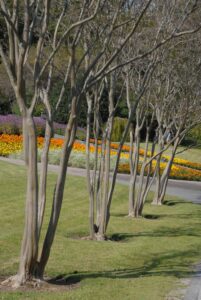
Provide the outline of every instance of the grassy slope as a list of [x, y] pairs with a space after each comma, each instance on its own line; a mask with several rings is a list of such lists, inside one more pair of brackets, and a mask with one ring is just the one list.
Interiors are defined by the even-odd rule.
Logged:
[[[182, 153], [178, 153], [179, 154], [175, 156], [178, 158], [180, 158], [188, 160], [193, 162], [200, 163], [201, 163], [201, 149], [195, 148], [191, 148], [193, 149], [188, 149], [188, 150]], [[183, 147], [179, 147], [178, 150], [178, 152], [182, 151], [182, 150], [186, 148]]]
[[[145, 214], [155, 217], [153, 219], [147, 218], [136, 220], [125, 218], [127, 211], [127, 187], [118, 185], [112, 208], [112, 215], [108, 233], [121, 241], [95, 242], [77, 239], [80, 236], [87, 235], [88, 231], [87, 217], [88, 213], [88, 200], [85, 190], [85, 179], [69, 177], [65, 192], [63, 208], [56, 237], [46, 272], [48, 276], [56, 276], [60, 274], [73, 277], [74, 281], [80, 281], [80, 286], [74, 290], [66, 292], [62, 291], [56, 294], [52, 292], [21, 292], [17, 291], [1, 293], [0, 299], [67, 299], [72, 300], [109, 299], [160, 300], [165, 299], [165, 295], [178, 284], [178, 279], [190, 276], [189, 265], [201, 259], [201, 206], [183, 202], [177, 199], [167, 198], [167, 204], [162, 207], [153, 207], [148, 203], [145, 208]], [[1, 214], [0, 223], [1, 229], [0, 262], [1, 267], [0, 276], [9, 276], [17, 271], [20, 240], [22, 233], [24, 204], [25, 174], [23, 167], [15, 166], [0, 162]], [[55, 177], [53, 173], [49, 178], [48, 211], [50, 208], [51, 194]]]
[[[175, 156], [178, 158], [185, 159], [190, 161], [193, 162], [197, 163], [201, 163], [201, 149], [199, 148], [192, 148], [185, 151], [181, 153], [178, 152], [183, 151], [187, 147], [180, 146], [177, 151], [178, 153], [179, 154]], [[171, 145], [170, 148], [163, 154], [169, 155], [171, 152]], [[142, 142], [141, 146], [144, 150], [145, 147], [145, 144], [143, 143]], [[151, 145], [149, 148], [151, 149]], [[157, 152], [157, 148], [156, 146], [156, 150]]]

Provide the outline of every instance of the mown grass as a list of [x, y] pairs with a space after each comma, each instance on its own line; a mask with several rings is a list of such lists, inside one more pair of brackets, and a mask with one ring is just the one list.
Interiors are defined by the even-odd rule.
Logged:
[[[189, 161], [197, 163], [201, 163], [201, 149], [199, 148], [188, 148], [184, 146], [179, 146], [177, 150], [176, 158], [177, 156], [177, 158], [189, 160]], [[172, 148], [172, 146], [170, 146], [163, 154], [170, 155]], [[145, 143], [142, 143], [141, 146], [144, 150], [145, 148]], [[151, 149], [151, 145], [150, 143], [149, 149]], [[158, 146], [157, 145], [156, 148], [156, 152], [158, 148]]]
[[[177, 198], [166, 197], [166, 205], [159, 207], [151, 206], [149, 201], [144, 210], [144, 218], [133, 220], [125, 217], [127, 213], [127, 186], [117, 186], [111, 210], [111, 220], [108, 230], [108, 235], [112, 240], [105, 242], [97, 242], [86, 240], [81, 240], [80, 237], [88, 235], [88, 202], [85, 179], [69, 176], [67, 180], [62, 211], [56, 236], [46, 271], [47, 276], [52, 277], [60, 275], [66, 278], [68, 282], [78, 282], [79, 284], [76, 288], [69, 291], [52, 292], [48, 291], [1, 291], [0, 299], [62, 299], [77, 300], [108, 299], [161, 300], [180, 283], [180, 279], [188, 277], [192, 274], [192, 269], [188, 267], [201, 260], [201, 206], [185, 202]], [[0, 162], [1, 213], [0, 224], [1, 228], [0, 263], [1, 267], [0, 276], [6, 277], [16, 273], [18, 265], [18, 260], [23, 224], [25, 182], [26, 174], [23, 167]], [[48, 220], [47, 216], [51, 206], [51, 195], [53, 190], [56, 174], [49, 174], [48, 202], [44, 230], [47, 225]]]

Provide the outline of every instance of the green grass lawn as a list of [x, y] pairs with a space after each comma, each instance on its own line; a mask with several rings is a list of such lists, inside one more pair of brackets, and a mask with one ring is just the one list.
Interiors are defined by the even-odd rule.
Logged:
[[[191, 148], [187, 149], [187, 147], [181, 146], [179, 146], [177, 150], [178, 155], [177, 153], [176, 157], [179, 158], [189, 160], [189, 161], [197, 163], [201, 163], [201, 149], [199, 148]], [[169, 155], [171, 152], [172, 146], [170, 146], [164, 153], [164, 154]], [[145, 149], [145, 143], [141, 143], [141, 148]], [[156, 146], [156, 151], [157, 153], [158, 146]], [[150, 144], [149, 149], [151, 149], [151, 145]]]
[[[100, 300], [114, 299], [125, 300], [162, 300], [172, 290], [176, 289], [182, 278], [189, 277], [192, 272], [189, 266], [201, 260], [201, 206], [184, 202], [179, 198], [166, 197], [166, 205], [160, 207], [152, 206], [147, 202], [144, 213], [146, 218], [134, 220], [125, 217], [127, 213], [127, 187], [118, 184], [112, 205], [111, 220], [108, 230], [108, 236], [113, 237], [113, 241], [101, 242], [82, 240], [79, 237], [88, 235], [88, 202], [85, 179], [68, 176], [67, 181], [62, 212], [56, 236], [46, 271], [46, 275], [51, 277], [61, 275], [71, 282], [80, 282], [76, 288], [68, 291], [61, 290], [56, 292], [40, 291], [1, 291], [0, 299], [39, 299]], [[1, 212], [0, 224], [1, 228], [0, 263], [1, 267], [0, 276], [5, 277], [16, 273], [17, 269], [23, 225], [25, 182], [26, 174], [23, 167], [0, 162]], [[47, 215], [51, 206], [51, 196], [56, 176], [50, 173], [49, 179]], [[46, 217], [44, 226], [47, 226], [48, 219]]]

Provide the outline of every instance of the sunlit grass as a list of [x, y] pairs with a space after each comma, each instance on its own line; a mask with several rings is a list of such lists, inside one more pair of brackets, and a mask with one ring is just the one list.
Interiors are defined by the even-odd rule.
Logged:
[[[0, 299], [55, 299], [90, 300], [95, 299], [99, 300], [106, 299], [163, 300], [170, 290], [175, 289], [180, 279], [191, 275], [190, 265], [201, 260], [201, 206], [184, 202], [179, 199], [166, 197], [166, 205], [160, 207], [152, 206], [148, 201], [144, 211], [144, 218], [134, 220], [127, 218], [127, 186], [117, 186], [111, 210], [111, 220], [108, 230], [108, 235], [112, 240], [105, 242], [95, 242], [87, 240], [83, 240], [79, 238], [88, 235], [88, 201], [85, 178], [80, 178], [69, 176], [67, 179], [61, 216], [50, 258], [46, 271], [46, 276], [55, 276], [63, 274], [68, 279], [79, 283], [78, 288], [65, 292], [42, 292], [32, 291], [20, 292], [16, 291], [8, 292], [1, 292]], [[23, 225], [25, 183], [26, 173], [23, 167], [0, 162], [1, 210], [0, 224], [1, 228], [0, 263], [1, 267], [0, 276], [6, 277], [17, 272], [18, 262]], [[51, 200], [56, 174], [49, 174], [48, 202], [44, 228], [48, 224], [48, 216], [51, 206]]]
[[[179, 146], [177, 150], [177, 154], [176, 157], [179, 158], [188, 160], [192, 162], [199, 163], [201, 163], [201, 149], [199, 148], [188, 148], [183, 146]], [[168, 150], [164, 152], [164, 154], [169, 155], [171, 152], [172, 146], [170, 146]], [[143, 143], [142, 142], [141, 146], [144, 150], [145, 147], [145, 144]], [[151, 148], [151, 143], [149, 148], [150, 150]], [[158, 147], [156, 145], [156, 152]]]

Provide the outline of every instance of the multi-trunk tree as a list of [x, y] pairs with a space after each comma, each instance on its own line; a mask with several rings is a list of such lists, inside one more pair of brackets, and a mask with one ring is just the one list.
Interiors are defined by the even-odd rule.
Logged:
[[[18, 0], [8, 1], [0, 0], [0, 14], [5, 30], [5, 35], [0, 35], [0, 54], [1, 60], [9, 77], [23, 121], [24, 155], [27, 172], [27, 183], [25, 223], [18, 274], [10, 279], [13, 285], [18, 286], [33, 278], [42, 277], [49, 257], [57, 226], [61, 209], [68, 162], [75, 137], [80, 105], [83, 95], [87, 100], [89, 117], [94, 106], [97, 116], [99, 107], [98, 100], [102, 92], [102, 85], [107, 85], [109, 92], [109, 118], [103, 134], [104, 140], [102, 152], [99, 184], [103, 187], [102, 199], [100, 210], [101, 214], [98, 232], [102, 238], [105, 234], [110, 216], [110, 209], [117, 173], [121, 150], [129, 129], [132, 117], [145, 90], [147, 80], [145, 75], [143, 80], [144, 84], [138, 94], [136, 103], [132, 106], [124, 134], [119, 145], [114, 171], [110, 188], [109, 184], [110, 136], [112, 130], [113, 116], [115, 112], [114, 93], [120, 67], [133, 63], [153, 54], [155, 50], [174, 38], [177, 38], [184, 34], [190, 34], [200, 29], [200, 24], [196, 22], [195, 26], [185, 27], [190, 15], [197, 12], [198, 5], [197, 1], [179, 2], [179, 18], [174, 1], [159, 1], [149, 0], [140, 2], [120, 0], [116, 1], [95, 0], [73, 1], [63, 1], [61, 5], [57, 5], [57, 1], [44, 0], [22, 1]], [[52, 198], [52, 208], [44, 241], [40, 241], [40, 235], [45, 211], [48, 164], [48, 156], [51, 137], [53, 133], [53, 123], [55, 115], [59, 109], [63, 98], [68, 89], [68, 104], [69, 110], [64, 137], [64, 143], [61, 156], [58, 174]], [[41, 167], [39, 173], [37, 162], [37, 138], [33, 115], [38, 103], [42, 104], [46, 117], [46, 128]], [[131, 38], [136, 41], [137, 51], [133, 51], [130, 56], [122, 60], [121, 53]], [[58, 82], [54, 78], [61, 78], [59, 95], [56, 102], [51, 100], [52, 90]], [[150, 31], [154, 33], [147, 48], [142, 42], [141, 34], [144, 29], [148, 39]], [[154, 15], [163, 11], [159, 26], [155, 26]], [[97, 117], [94, 129], [96, 140], [99, 126]], [[94, 235], [93, 218], [91, 214], [91, 234]], [[173, 7], [166, 17], [165, 12], [171, 3]], [[39, 253], [39, 240], [42, 244], [42, 251]], [[88, 179], [89, 190], [91, 193], [91, 185]], [[91, 203], [91, 212], [93, 212], [93, 203]], [[91, 100], [94, 96], [93, 105]]]
[[[113, 53], [108, 51], [108, 46], [115, 29], [114, 25], [120, 14], [124, 13], [123, 1], [109, 4], [105, 1], [86, 1], [73, 3], [65, 0], [62, 5], [57, 6], [55, 1], [20, 1], [16, 0], [11, 3], [1, 0], [0, 5], [0, 12], [5, 24], [6, 36], [0, 43], [0, 56], [9, 77], [23, 120], [24, 153], [27, 170], [27, 187], [25, 221], [18, 274], [11, 279], [12, 284], [19, 285], [34, 277], [42, 278], [50, 253], [61, 209], [68, 162], [75, 137], [81, 97], [87, 91], [88, 85], [90, 89], [108, 68], [132, 34], [132, 27], [129, 33], [121, 42]], [[39, 253], [39, 246], [40, 234], [45, 210], [49, 147], [53, 129], [53, 122], [56, 111], [60, 109], [60, 105], [68, 84], [68, 99], [69, 113], [64, 138], [64, 145], [62, 151], [58, 175], [54, 190], [51, 214], [41, 253]], [[39, 102], [43, 105], [46, 116], [46, 129], [41, 168], [38, 173], [37, 158], [37, 139], [34, 121], [34, 110]], [[57, 101], [52, 104], [51, 97], [51, 92], [56, 82], [54, 78], [58, 73], [62, 74], [61, 88]], [[83, 48], [83, 36], [86, 30], [96, 19], [97, 31], [89, 36], [87, 49]], [[88, 66], [84, 69], [84, 60], [92, 51], [95, 53]], [[101, 60], [101, 68], [96, 68], [97, 73], [92, 72]], [[124, 27], [124, 22], [118, 24], [118, 28]], [[28, 83], [31, 88], [31, 92], [27, 89]], [[107, 51], [107, 56], [103, 55]], [[104, 23], [99, 21], [103, 19]], [[31, 96], [28, 97], [28, 91]]]

